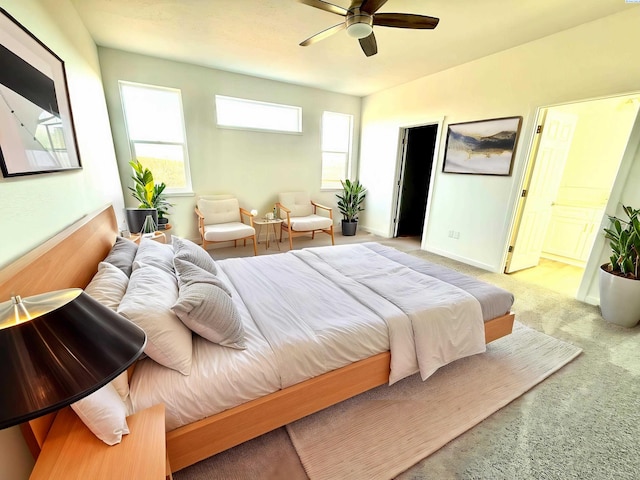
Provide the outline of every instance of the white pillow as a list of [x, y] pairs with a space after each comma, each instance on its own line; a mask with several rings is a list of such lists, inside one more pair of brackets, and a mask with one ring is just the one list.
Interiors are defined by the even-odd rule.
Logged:
[[127, 411], [126, 406], [111, 383], [105, 384], [105, 386], [88, 396], [71, 405], [72, 408], [87, 427], [101, 440], [108, 445], [114, 445], [120, 443], [124, 434], [128, 434], [129, 430], [126, 419]]
[[145, 265], [150, 265], [165, 270], [166, 272], [174, 274], [173, 261], [174, 253], [172, 245], [163, 244], [147, 238], [142, 237], [135, 256], [133, 264], [133, 271]]
[[89, 295], [96, 300], [111, 309], [116, 311], [127, 288], [129, 280], [129, 277], [119, 268], [110, 263], [104, 262], [100, 262], [98, 266], [98, 271], [84, 290]]
[[[129, 278], [122, 269], [108, 262], [100, 262], [98, 266], [98, 271], [86, 287], [85, 292], [93, 298], [109, 308], [116, 311], [127, 289]], [[117, 377], [112, 382], [118, 393], [124, 401], [129, 396], [129, 388], [127, 372], [125, 371]]]
[[185, 375], [189, 375], [192, 361], [192, 333], [170, 309], [178, 297], [177, 279], [175, 275], [150, 265], [146, 265], [142, 268], [134, 269], [130, 278], [127, 290], [118, 308], [118, 313], [124, 316], [144, 330], [147, 336], [147, 344], [144, 352], [156, 362], [169, 368], [176, 370]]

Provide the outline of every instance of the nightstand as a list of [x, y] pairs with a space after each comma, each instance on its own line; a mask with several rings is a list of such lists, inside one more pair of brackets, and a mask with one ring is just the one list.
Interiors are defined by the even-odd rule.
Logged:
[[83, 480], [142, 479], [146, 480], [172, 478], [166, 452], [164, 405], [157, 405], [126, 418], [131, 433], [123, 436], [121, 443], [110, 447], [97, 438], [82, 422], [69, 406], [58, 412], [29, 479], [34, 480], [43, 479], [50, 480]]

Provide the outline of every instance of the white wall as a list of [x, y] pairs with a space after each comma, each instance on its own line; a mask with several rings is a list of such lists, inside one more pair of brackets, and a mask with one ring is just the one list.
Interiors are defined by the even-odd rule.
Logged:
[[[0, 267], [10, 263], [82, 216], [108, 203], [112, 203], [121, 209], [123, 198], [119, 184], [117, 168], [102, 86], [96, 47], [69, 0], [0, 0], [0, 6], [4, 9], [65, 61], [70, 97], [83, 169], [79, 171], [12, 178], [0, 178], [0, 201], [4, 231], [0, 239]], [[17, 426], [0, 431], [0, 479], [15, 480], [28, 478], [33, 462]]]
[[117, 182], [118, 176], [102, 88], [96, 48], [74, 9], [68, 1], [43, 0], [39, 1], [31, 0], [19, 2], [0, 0], [0, 5], [65, 61], [72, 110], [83, 169], [79, 171], [10, 178], [0, 178], [0, 204], [2, 208], [4, 225], [10, 226], [0, 240], [0, 266], [7, 264], [39, 244], [82, 216], [109, 202], [120, 207], [123, 203], [122, 195]]
[[[444, 115], [447, 123], [520, 115], [524, 117], [512, 177], [499, 177], [447, 174], [441, 173], [444, 142], [442, 138], [426, 233], [422, 243], [426, 249], [494, 271], [501, 271], [513, 215], [520, 189], [537, 107], [634, 91], [640, 86], [640, 64], [637, 60], [637, 46], [640, 42], [640, 8], [636, 8], [502, 52], [366, 97], [363, 102], [360, 169], [360, 179], [369, 190], [366, 210], [362, 216], [363, 227], [375, 232], [390, 235], [399, 127], [421, 123]], [[449, 229], [461, 232], [458, 240], [448, 238]]]
[[[193, 188], [196, 195], [216, 193], [232, 193], [238, 197], [241, 205], [248, 209], [257, 209], [262, 213], [273, 208], [278, 192], [297, 190], [308, 190], [316, 201], [335, 206], [335, 191], [320, 192], [321, 164], [320, 139], [320, 124], [322, 112], [326, 110], [354, 115], [354, 160], [358, 158], [360, 98], [187, 64], [103, 48], [98, 49], [123, 188], [131, 184], [128, 163], [130, 157], [117, 81], [122, 80], [181, 89]], [[300, 106], [303, 110], [303, 134], [293, 135], [216, 128], [214, 98], [216, 94], [246, 98], [262, 101]], [[175, 206], [169, 220], [176, 235], [198, 240], [196, 218], [194, 213], [195, 197], [170, 197]], [[128, 193], [125, 197], [127, 206], [134, 206], [135, 202]], [[341, 218], [336, 211], [334, 216], [336, 223]]]

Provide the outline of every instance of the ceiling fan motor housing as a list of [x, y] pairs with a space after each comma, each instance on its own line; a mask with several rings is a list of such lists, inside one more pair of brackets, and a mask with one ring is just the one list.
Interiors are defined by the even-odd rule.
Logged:
[[346, 17], [347, 34], [355, 38], [364, 38], [370, 35], [373, 30], [373, 16], [361, 11], [359, 9], [355, 9], [355, 11]]

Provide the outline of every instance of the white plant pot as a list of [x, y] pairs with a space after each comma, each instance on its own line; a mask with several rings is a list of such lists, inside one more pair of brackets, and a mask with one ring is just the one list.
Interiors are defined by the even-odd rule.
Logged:
[[600, 305], [602, 316], [606, 321], [629, 328], [637, 325], [640, 320], [640, 280], [634, 280], [614, 275], [606, 271], [601, 266], [599, 273]]

